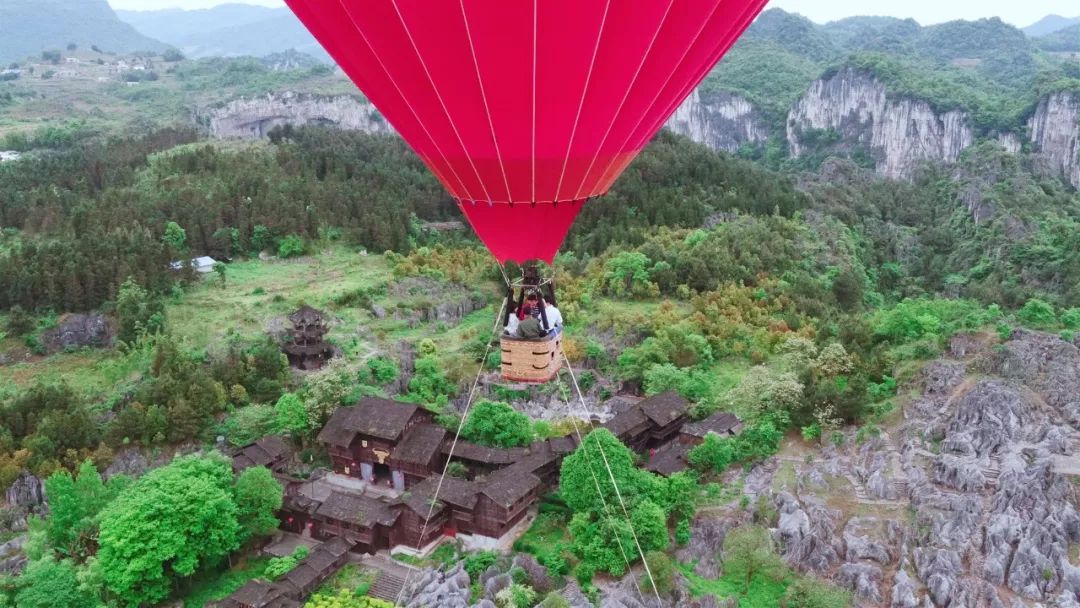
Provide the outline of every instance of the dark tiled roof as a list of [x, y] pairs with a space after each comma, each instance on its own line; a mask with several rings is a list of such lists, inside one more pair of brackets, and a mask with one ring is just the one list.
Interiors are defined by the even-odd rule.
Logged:
[[648, 422], [648, 419], [639, 407], [634, 407], [625, 410], [615, 416], [603, 424], [603, 428], [608, 429], [612, 434], [621, 439], [625, 437], [630, 431], [640, 425]]
[[404, 463], [423, 465], [428, 465], [440, 450], [447, 431], [441, 427], [429, 424], [420, 424], [412, 428], [401, 443], [396, 446], [391, 455], [391, 459]]
[[680, 443], [679, 441], [672, 441], [667, 444], [651, 455], [645, 467], [648, 470], [666, 476], [686, 469], [688, 465], [686, 458], [687, 454], [692, 446]]
[[356, 544], [355, 542], [343, 537], [336, 537], [321, 544], [318, 548], [318, 550], [326, 552], [336, 557], [339, 557], [349, 552]]
[[295, 588], [297, 592], [301, 592], [307, 587], [312, 586], [320, 582], [321, 576], [319, 572], [314, 568], [304, 563], [300, 563], [281, 578], [281, 583], [287, 585], [291, 585]]
[[549, 439], [548, 442], [552, 453], [558, 455], [565, 455], [572, 452], [576, 449], [577, 445], [576, 437], [572, 436], [567, 436], [563, 437], [557, 437]]
[[542, 484], [541, 480], [535, 475], [530, 472], [525, 471], [513, 466], [504, 468], [494, 472], [482, 483], [480, 492], [502, 507], [508, 508]]
[[321, 312], [309, 306], [303, 305], [296, 311], [289, 315], [289, 320], [295, 325], [305, 325], [322, 322], [323, 316]]
[[637, 405], [645, 415], [659, 427], [666, 426], [686, 415], [690, 405], [687, 400], [674, 391], [669, 391], [647, 398]]
[[266, 581], [254, 579], [250, 580], [241, 587], [228, 596], [228, 598], [221, 605], [228, 606], [240, 604], [252, 606], [262, 606], [272, 599], [281, 595], [283, 591]]
[[713, 432], [721, 435], [725, 435], [738, 429], [742, 423], [735, 415], [727, 412], [716, 412], [707, 418], [701, 421], [684, 425], [680, 433], [696, 437], [704, 438], [708, 432]]
[[357, 407], [341, 407], [334, 411], [329, 420], [320, 432], [317, 438], [319, 442], [342, 448], [348, 448], [357, 434], [356, 428], [360, 425], [354, 419], [358, 413]]
[[276, 461], [289, 456], [291, 449], [285, 440], [279, 436], [272, 435], [261, 438], [255, 442], [242, 447], [238, 453], [233, 457], [233, 466], [235, 470], [242, 470], [254, 466], [268, 466]]
[[400, 501], [422, 517], [427, 517], [431, 503], [431, 498], [438, 489], [439, 494], [438, 499], [439, 503], [432, 515], [439, 513], [444, 505], [448, 504], [460, 508], [471, 510], [475, 505], [480, 488], [477, 483], [448, 476], [444, 479], [442, 487], [438, 488], [438, 476], [433, 476], [412, 487], [401, 496]]
[[340, 447], [348, 447], [358, 433], [392, 441], [400, 437], [408, 423], [418, 411], [418, 406], [375, 397], [364, 397], [357, 406], [337, 408], [317, 438], [321, 442]]
[[342, 492], [333, 491], [315, 511], [316, 515], [343, 522], [352, 523], [369, 528], [377, 524], [392, 526], [397, 518], [397, 514], [389, 509], [388, 505], [376, 499]]
[[443, 442], [442, 450], [444, 454], [449, 455], [453, 446], [453, 458], [494, 465], [504, 465], [511, 464], [529, 454], [529, 448], [493, 448], [459, 440], [455, 446], [451, 437]]

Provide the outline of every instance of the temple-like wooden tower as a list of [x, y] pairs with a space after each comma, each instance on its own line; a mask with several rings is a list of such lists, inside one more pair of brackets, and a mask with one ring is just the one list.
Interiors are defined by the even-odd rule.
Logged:
[[334, 353], [333, 349], [325, 340], [327, 329], [321, 313], [317, 310], [305, 305], [287, 317], [293, 323], [292, 342], [286, 343], [283, 348], [291, 365], [297, 369], [306, 370], [316, 370], [324, 366]]

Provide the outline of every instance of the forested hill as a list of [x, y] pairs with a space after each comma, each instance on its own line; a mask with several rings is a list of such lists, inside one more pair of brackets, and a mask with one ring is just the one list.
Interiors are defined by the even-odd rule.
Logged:
[[922, 166], [955, 164], [967, 149], [990, 140], [1080, 187], [1080, 130], [1074, 118], [1080, 114], [1080, 55], [1073, 51], [1077, 33], [1069, 27], [1043, 37], [1031, 37], [996, 18], [953, 22], [924, 27], [913, 21], [882, 17], [853, 17], [822, 25], [776, 8], [764, 12], [676, 114], [670, 128], [716, 148], [760, 160], [773, 167], [795, 170], [816, 169], [829, 156], [842, 156], [892, 179], [911, 180]]
[[118, 18], [106, 0], [4, 0], [0, 5], [0, 62], [18, 61], [46, 50], [66, 48], [70, 43], [87, 48], [95, 46], [104, 51], [126, 53], [137, 51], [160, 51], [167, 48], [165, 44], [142, 34]]

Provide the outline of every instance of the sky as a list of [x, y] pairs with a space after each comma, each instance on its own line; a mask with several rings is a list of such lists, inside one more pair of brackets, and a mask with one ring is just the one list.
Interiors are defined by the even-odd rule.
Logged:
[[[1080, 4], [1075, 0], [968, 0], [877, 0], [870, 2], [863, 0], [771, 0], [769, 7], [778, 7], [805, 15], [813, 21], [821, 23], [855, 15], [885, 15], [905, 18], [910, 17], [925, 25], [958, 19], [972, 19], [995, 16], [1020, 27], [1026, 26], [1049, 14], [1059, 14], [1069, 17], [1080, 16]], [[170, 8], [201, 9], [223, 4], [223, 0], [109, 0], [114, 9], [147, 10]], [[284, 6], [283, 0], [231, 0], [237, 2], [277, 7]]]

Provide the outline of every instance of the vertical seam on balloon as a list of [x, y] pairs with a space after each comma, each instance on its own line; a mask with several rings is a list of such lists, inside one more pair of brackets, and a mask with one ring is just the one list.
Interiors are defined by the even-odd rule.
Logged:
[[401, 13], [396, 0], [390, 0], [414, 51], [434, 92], [466, 158], [473, 170], [479, 182], [485, 198], [488, 202], [493, 202], [488, 192], [483, 179], [480, 175], [459, 132], [453, 119], [449, 112], [429, 70], [417, 46], [409, 28]]
[[504, 166], [494, 125], [488, 102], [486, 98], [486, 93], [477, 57], [465, 8], [465, 0], [460, 0], [460, 4], [467, 37], [477, 76], [478, 85], [480, 86], [481, 97], [484, 107], [501, 172], [507, 192], [507, 202], [513, 202], [513, 196], [511, 192], [507, 174]]
[[430, 141], [435, 149], [457, 181], [463, 193], [470, 199], [474, 198], [433, 136], [423, 121], [397, 83], [395, 79], [369, 41], [362, 29], [353, 18], [351, 12], [343, 0], [338, 0], [339, 4], [345, 12], [353, 26], [378, 62], [380, 67], [383, 71]]
[[574, 123], [568, 143], [558, 184], [553, 199], [553, 203], [558, 201], [567, 165], [572, 148], [585, 99], [586, 98], [594, 67], [596, 58], [605, 27], [608, 14], [610, 8], [611, 0], [607, 0], [601, 22], [597, 38], [589, 68], [583, 88], [582, 93]]
[[652, 37], [639, 65], [630, 81], [617, 109], [616, 109], [587, 169], [582, 176], [581, 181], [574, 197], [576, 199], [581, 197], [581, 190], [584, 186], [601, 151], [629, 96], [632, 91], [641, 72], [665, 24], [675, 0], [669, 0], [668, 6], [657, 28]]
[[[744, 13], [745, 19], [741, 20], [742, 25], [733, 28], [728, 32], [737, 32], [734, 36], [730, 35], [718, 45], [719, 53], [715, 60], [706, 65], [702, 72], [688, 81], [685, 91], [676, 97], [676, 102], [669, 105], [669, 109], [663, 113], [670, 115], [693, 91], [712, 70], [716, 64], [733, 45], [738, 39], [757, 13], [764, 7], [767, 1], [763, 0], [753, 8], [747, 7]], [[649, 131], [657, 130], [663, 126], [669, 116], [654, 121], [655, 126], [649, 129]], [[647, 136], [644, 142], [638, 145], [644, 147], [651, 136]], [[622, 162], [624, 167], [630, 163], [629, 159]]]
[[[663, 85], [656, 89], [656, 93], [647, 106], [646, 110], [642, 113], [637, 122], [629, 131], [619, 149], [623, 150], [632, 138], [662, 94], [667, 88], [677, 70], [697, 43], [705, 29], [714, 18], [720, 6], [724, 4], [724, 0], [718, 0], [708, 18], [702, 21], [702, 25], [676, 64], [676, 68], [670, 71]], [[599, 183], [603, 183], [605, 178], [617, 163], [618, 157], [613, 156], [607, 167], [600, 175]]]
[[533, 53], [532, 60], [532, 130], [531, 167], [531, 201], [536, 202], [536, 112], [537, 106], [536, 102], [537, 92], [537, 60], [538, 0], [533, 0], [533, 40], [532, 49]]

